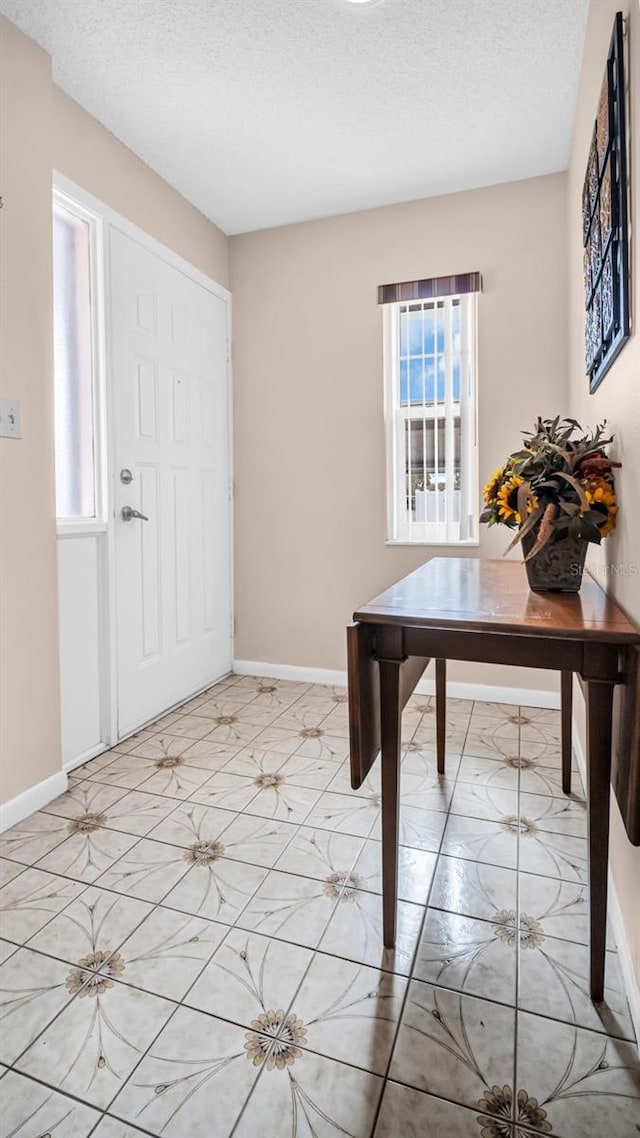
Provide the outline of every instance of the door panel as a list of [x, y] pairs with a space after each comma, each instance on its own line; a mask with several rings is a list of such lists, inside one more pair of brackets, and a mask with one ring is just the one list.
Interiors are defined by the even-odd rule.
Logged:
[[[120, 737], [229, 671], [231, 663], [230, 533], [227, 344], [227, 303], [118, 231], [111, 230], [111, 295], [114, 399], [118, 711]], [[121, 507], [131, 506], [149, 518], [122, 521]], [[129, 469], [134, 477], [128, 486], [119, 480], [121, 470]]]

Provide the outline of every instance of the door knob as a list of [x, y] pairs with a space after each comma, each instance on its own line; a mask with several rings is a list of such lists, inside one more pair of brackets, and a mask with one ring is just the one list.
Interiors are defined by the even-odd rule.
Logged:
[[121, 510], [121, 516], [122, 520], [127, 522], [130, 521], [134, 518], [146, 521], [150, 519], [136, 509], [129, 506], [124, 506]]

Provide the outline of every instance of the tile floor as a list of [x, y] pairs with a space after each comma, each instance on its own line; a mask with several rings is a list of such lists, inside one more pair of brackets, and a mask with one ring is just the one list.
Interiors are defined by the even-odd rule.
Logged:
[[433, 701], [414, 695], [404, 715], [401, 892], [397, 949], [388, 953], [381, 945], [379, 770], [357, 794], [349, 791], [347, 695], [327, 687], [232, 677], [73, 773], [69, 791], [0, 838], [0, 1133], [25, 1138], [132, 1138], [140, 1133], [169, 1138], [452, 1138], [636, 1138], [640, 1132], [640, 1066], [614, 945], [608, 955], [606, 1004], [595, 1008], [588, 998], [585, 810], [577, 771], [573, 797], [561, 795], [557, 712], [450, 700], [446, 778], [435, 773]]

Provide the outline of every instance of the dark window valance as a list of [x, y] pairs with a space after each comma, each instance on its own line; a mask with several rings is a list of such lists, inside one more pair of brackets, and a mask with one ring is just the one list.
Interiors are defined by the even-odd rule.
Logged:
[[381, 304], [425, 300], [459, 294], [478, 292], [482, 291], [482, 278], [479, 272], [382, 285], [378, 287], [378, 303]]

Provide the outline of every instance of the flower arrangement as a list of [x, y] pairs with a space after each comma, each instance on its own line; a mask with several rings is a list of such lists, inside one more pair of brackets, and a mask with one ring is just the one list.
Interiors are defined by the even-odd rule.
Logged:
[[526, 432], [522, 449], [510, 455], [502, 468], [497, 469], [483, 491], [485, 506], [480, 521], [489, 525], [502, 524], [517, 531], [506, 552], [527, 537], [530, 546], [525, 561], [534, 558], [550, 543], [567, 537], [597, 544], [614, 529], [618, 510], [613, 469], [622, 465], [610, 459], [605, 451], [614, 437], [605, 437], [606, 421], [590, 433], [584, 433], [577, 420], [556, 418], [552, 420], [538, 418], [533, 432]]

